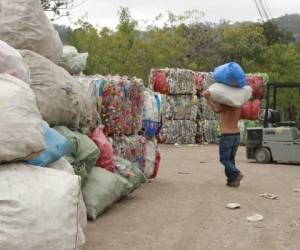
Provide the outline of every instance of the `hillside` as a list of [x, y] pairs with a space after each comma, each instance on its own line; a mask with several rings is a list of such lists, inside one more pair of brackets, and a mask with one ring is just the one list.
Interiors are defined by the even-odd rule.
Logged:
[[300, 43], [300, 14], [289, 14], [291, 15], [286, 15], [279, 17], [273, 20], [278, 24], [279, 28], [280, 27], [289, 31], [293, 33], [296, 40], [299, 45]]

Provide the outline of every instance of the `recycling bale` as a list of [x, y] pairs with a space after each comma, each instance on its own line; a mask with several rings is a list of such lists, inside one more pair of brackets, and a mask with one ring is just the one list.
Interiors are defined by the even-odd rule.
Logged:
[[121, 157], [135, 164], [143, 171], [145, 164], [145, 152], [146, 138], [142, 136], [138, 135], [135, 135], [131, 136], [116, 136], [112, 139], [113, 141], [114, 155], [117, 156]]
[[195, 137], [197, 125], [196, 122], [189, 120], [165, 120], [164, 123], [163, 127], [161, 131], [161, 141], [166, 144], [172, 144], [176, 143], [183, 144], [194, 144], [195, 142]]
[[150, 73], [150, 83], [152, 88], [155, 92], [159, 92], [165, 94], [195, 94], [195, 72], [191, 70], [185, 69], [173, 68], [169, 69], [168, 67], [164, 69], [152, 69]]
[[141, 131], [142, 125], [142, 115], [144, 104], [144, 85], [142, 80], [135, 78], [128, 79], [127, 77], [120, 77], [116, 76], [114, 77], [109, 77], [104, 81], [102, 82], [103, 86], [102, 104], [101, 111], [101, 117], [104, 124], [104, 133], [108, 135], [131, 135], [136, 134]]

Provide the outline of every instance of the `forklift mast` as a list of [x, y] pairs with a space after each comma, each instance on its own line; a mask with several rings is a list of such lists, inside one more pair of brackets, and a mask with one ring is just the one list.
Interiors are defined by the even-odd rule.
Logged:
[[[276, 82], [272, 82], [274, 83], [270, 83], [267, 85], [266, 96], [266, 105], [265, 110], [263, 123], [263, 127], [266, 128], [268, 127], [268, 122], [269, 110], [272, 108], [272, 110], [276, 110], [277, 106], [277, 95], [278, 91], [277, 90], [283, 89], [287, 89], [291, 88], [298, 89], [300, 95], [300, 82], [288, 82], [284, 83]], [[286, 126], [293, 125], [297, 125], [291, 122], [288, 124], [281, 124], [284, 125], [288, 125]], [[270, 105], [270, 98], [272, 97], [273, 102], [271, 108]], [[272, 90], [272, 94], [271, 92]]]

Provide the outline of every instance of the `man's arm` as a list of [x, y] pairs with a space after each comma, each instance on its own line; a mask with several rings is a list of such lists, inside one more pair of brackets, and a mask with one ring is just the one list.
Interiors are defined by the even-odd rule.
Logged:
[[210, 93], [208, 90], [204, 92], [204, 97], [206, 98], [207, 102], [210, 107], [215, 113], [219, 113], [223, 111], [223, 109], [222, 105], [217, 103], [213, 101], [210, 95]]

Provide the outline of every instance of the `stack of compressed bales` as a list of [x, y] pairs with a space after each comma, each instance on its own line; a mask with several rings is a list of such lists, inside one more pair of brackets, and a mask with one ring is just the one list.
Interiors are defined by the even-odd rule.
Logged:
[[161, 138], [162, 142], [169, 144], [177, 143], [182, 144], [191, 144], [195, 143], [196, 123], [196, 113], [194, 108], [193, 99], [195, 92], [195, 72], [185, 69], [172, 69], [167, 68], [163, 69], [152, 69], [150, 75], [150, 83], [153, 91], [159, 92], [163, 94], [161, 102], [162, 118], [163, 126], [161, 132]]
[[217, 143], [219, 138], [220, 131], [219, 124], [219, 116], [211, 110], [203, 96], [204, 91], [208, 89], [215, 81], [214, 81], [212, 72], [196, 72], [196, 94], [198, 99], [197, 108], [197, 117], [196, 121], [197, 125], [196, 140], [197, 143]]

